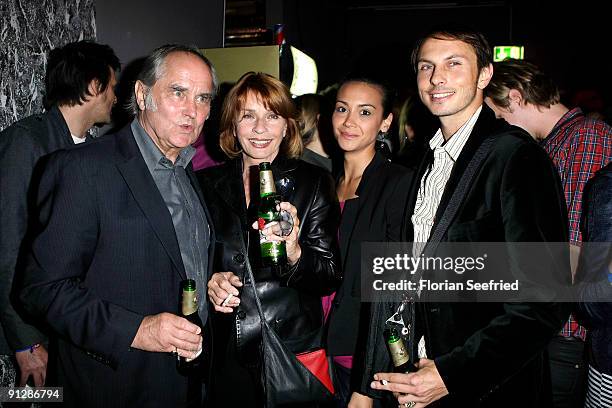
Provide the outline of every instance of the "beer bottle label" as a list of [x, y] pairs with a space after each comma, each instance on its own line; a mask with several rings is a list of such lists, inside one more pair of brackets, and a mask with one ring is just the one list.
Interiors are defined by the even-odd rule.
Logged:
[[260, 195], [265, 196], [276, 192], [273, 176], [272, 170], [266, 170], [264, 171], [260, 171]]
[[398, 367], [408, 362], [409, 360], [409, 356], [404, 345], [404, 342], [399, 338], [394, 341], [389, 341], [388, 344], [389, 349], [391, 358], [395, 367]]
[[198, 308], [197, 291], [183, 291], [181, 309], [182, 307], [182, 315], [187, 316], [197, 312]]

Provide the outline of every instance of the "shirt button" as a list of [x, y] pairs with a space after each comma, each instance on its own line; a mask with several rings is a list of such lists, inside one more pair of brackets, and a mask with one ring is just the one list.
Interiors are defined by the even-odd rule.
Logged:
[[245, 259], [245, 256], [241, 253], [237, 253], [239, 254], [234, 255], [232, 259], [233, 259], [233, 261], [239, 264], [240, 264], [244, 263]]
[[239, 319], [243, 319], [246, 317], [246, 313], [243, 310], [239, 310], [241, 311], [238, 311], [237, 315]]

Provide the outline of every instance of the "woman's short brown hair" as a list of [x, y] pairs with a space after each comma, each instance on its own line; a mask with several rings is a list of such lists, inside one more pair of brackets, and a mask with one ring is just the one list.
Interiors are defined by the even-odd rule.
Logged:
[[282, 82], [270, 75], [263, 73], [248, 72], [242, 76], [229, 92], [224, 100], [220, 124], [220, 147], [227, 156], [231, 158], [238, 157], [242, 150], [235, 135], [235, 124], [246, 102], [248, 93], [252, 92], [262, 103], [268, 109], [286, 119], [287, 125], [285, 136], [281, 144], [279, 153], [289, 158], [298, 158], [302, 155], [303, 145], [296, 120], [297, 114], [295, 106], [292, 100], [288, 89]]

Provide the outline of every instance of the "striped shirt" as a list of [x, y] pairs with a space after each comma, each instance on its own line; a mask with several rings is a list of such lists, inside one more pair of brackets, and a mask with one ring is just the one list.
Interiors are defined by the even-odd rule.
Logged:
[[481, 105], [462, 127], [446, 141], [443, 136], [440, 128], [429, 143], [430, 147], [434, 152], [434, 161], [421, 180], [414, 211], [411, 218], [414, 229], [414, 238], [413, 257], [419, 257], [430, 235], [432, 227], [435, 221], [435, 215], [447, 182], [455, 163], [470, 135], [482, 109]]
[[587, 396], [586, 394], [585, 408], [597, 408], [612, 407], [612, 377], [611, 375], [600, 372], [592, 366], [589, 366], [588, 381]]
[[[439, 204], [454, 165], [470, 135], [482, 109], [481, 105], [465, 124], [446, 141], [440, 128], [429, 143], [430, 147], [434, 152], [434, 161], [421, 180], [414, 211], [411, 218], [414, 230], [413, 257], [419, 257], [429, 238]], [[424, 336], [418, 340], [417, 352], [419, 358], [427, 358], [427, 353]]]

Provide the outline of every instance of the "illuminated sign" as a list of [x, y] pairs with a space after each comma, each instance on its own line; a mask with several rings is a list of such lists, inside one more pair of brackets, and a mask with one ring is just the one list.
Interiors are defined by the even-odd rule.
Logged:
[[524, 46], [494, 46], [494, 62], [502, 61], [508, 58], [519, 59], [524, 59]]

